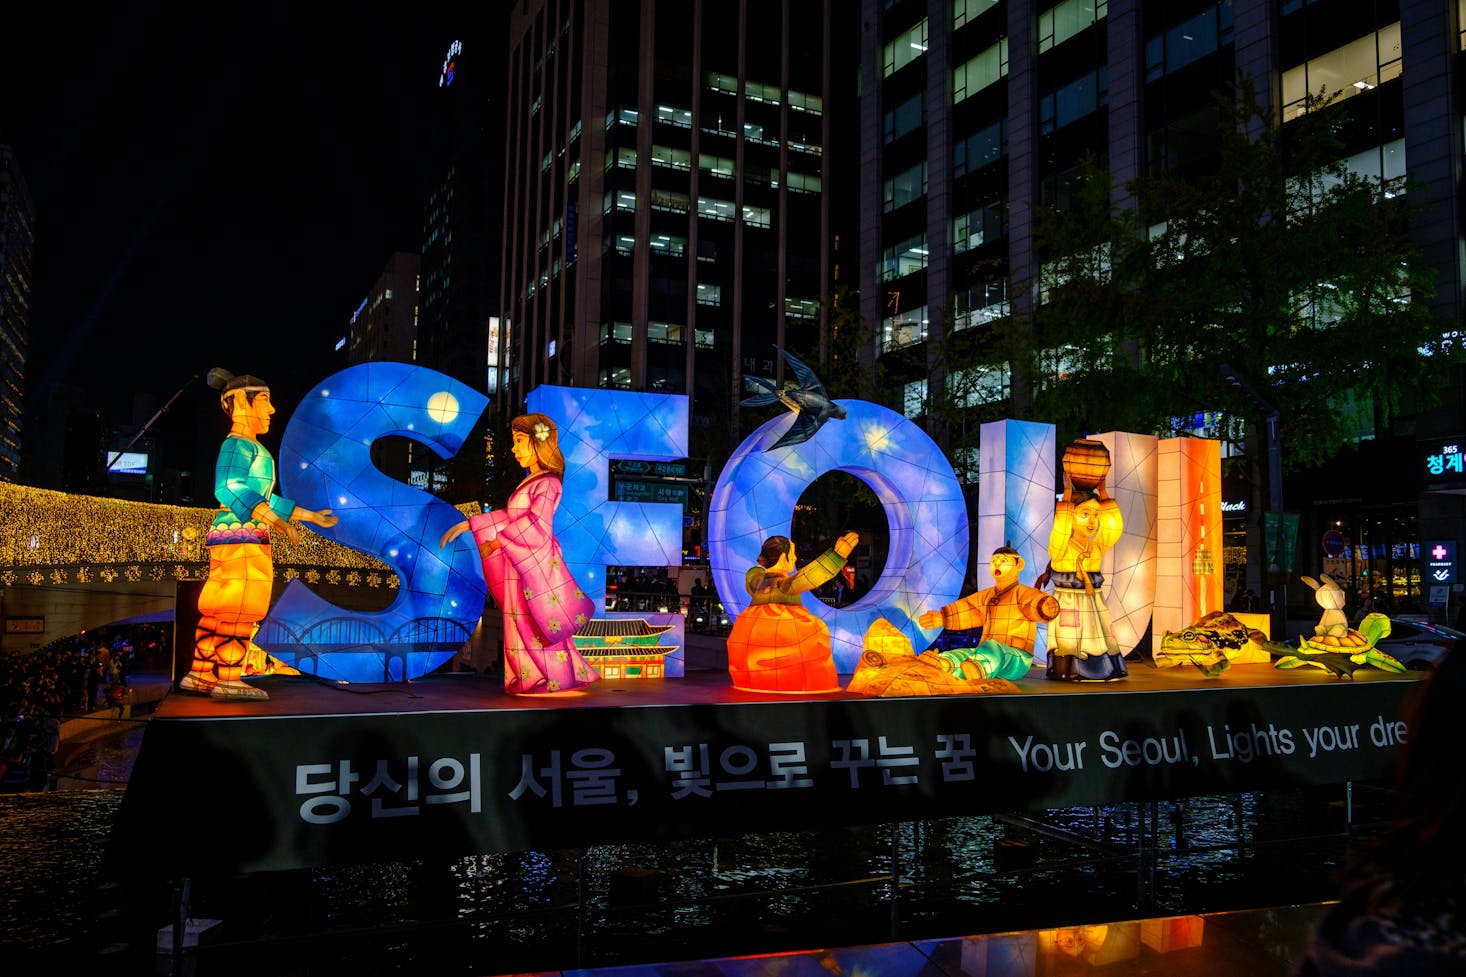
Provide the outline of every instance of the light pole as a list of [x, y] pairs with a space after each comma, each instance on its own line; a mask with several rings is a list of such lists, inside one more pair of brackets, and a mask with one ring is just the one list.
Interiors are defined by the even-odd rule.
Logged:
[[[1278, 553], [1282, 554], [1282, 498], [1281, 457], [1278, 409], [1258, 393], [1241, 373], [1226, 363], [1220, 363], [1219, 367], [1221, 375], [1228, 385], [1248, 398], [1263, 413], [1268, 469], [1268, 499], [1269, 511], [1275, 514], [1279, 530]], [[1276, 641], [1285, 640], [1286, 604], [1286, 577], [1280, 572], [1271, 606], [1270, 625], [1272, 639]], [[1269, 568], [1264, 568], [1264, 573], [1269, 572]]]

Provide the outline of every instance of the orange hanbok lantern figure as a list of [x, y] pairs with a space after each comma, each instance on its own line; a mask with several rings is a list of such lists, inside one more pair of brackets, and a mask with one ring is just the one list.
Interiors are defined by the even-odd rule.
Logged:
[[804, 607], [798, 595], [831, 581], [840, 571], [859, 540], [856, 532], [843, 534], [831, 550], [796, 572], [795, 546], [786, 536], [772, 536], [764, 542], [756, 566], [747, 571], [745, 583], [753, 602], [737, 617], [727, 642], [730, 675], [735, 688], [750, 691], [796, 694], [816, 694], [840, 691], [827, 626]]
[[276, 475], [274, 457], [258, 442], [258, 436], [268, 431], [274, 410], [267, 385], [256, 378], [216, 369], [209, 372], [209, 384], [221, 390], [221, 405], [231, 420], [231, 428], [221, 447], [216, 466], [216, 495], [221, 507], [205, 539], [210, 561], [209, 576], [200, 594], [193, 663], [178, 685], [181, 689], [227, 700], [263, 700], [269, 695], [242, 680], [252, 638], [269, 607], [273, 578], [269, 531], [279, 530], [293, 543], [300, 539], [293, 521], [305, 521], [329, 528], [338, 522], [330, 510], [315, 511], [296, 507], [293, 502], [274, 494]]
[[512, 694], [536, 694], [569, 691], [599, 680], [599, 675], [575, 649], [572, 638], [592, 617], [595, 604], [581, 589], [566, 566], [552, 523], [562, 494], [561, 477], [566, 467], [554, 422], [546, 414], [534, 413], [516, 417], [511, 424], [513, 458], [527, 473], [502, 510], [477, 515], [450, 528], [441, 539], [442, 547], [471, 529], [478, 546], [487, 585], [504, 617], [505, 689]]

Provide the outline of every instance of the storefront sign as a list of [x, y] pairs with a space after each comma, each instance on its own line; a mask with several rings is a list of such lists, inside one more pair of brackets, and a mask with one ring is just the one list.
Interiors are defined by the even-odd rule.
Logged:
[[1466, 455], [1463, 455], [1463, 447], [1466, 447], [1466, 439], [1454, 439], [1447, 441], [1430, 443], [1421, 446], [1421, 470], [1426, 482], [1431, 483], [1466, 481]]
[[1457, 579], [1457, 541], [1453, 540], [1426, 541], [1422, 547], [1424, 562], [1424, 573], [1427, 585], [1445, 585], [1455, 583]]

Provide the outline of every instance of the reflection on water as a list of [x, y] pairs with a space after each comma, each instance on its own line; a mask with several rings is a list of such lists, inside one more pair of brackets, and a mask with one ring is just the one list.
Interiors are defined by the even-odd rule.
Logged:
[[119, 789], [58, 793], [0, 794], [0, 848], [5, 858], [5, 885], [0, 886], [0, 919], [5, 920], [3, 942], [33, 949], [72, 941], [77, 935], [81, 911], [97, 881], [98, 866], [123, 793]]
[[[393, 861], [193, 883], [194, 915], [222, 919], [217, 938], [240, 944], [204, 960], [209, 974], [281, 973], [287, 959], [292, 973], [476, 972], [493, 973], [710, 957], [1021, 930], [1322, 899], [1333, 893], [1331, 874], [1344, 852], [1338, 790], [1328, 793], [1298, 791], [1051, 811], [1028, 817], [975, 817], [589, 849], [478, 855], [442, 862]], [[110, 903], [97, 896], [99, 861], [122, 795], [119, 789], [0, 796], [0, 845], [10, 857], [1, 901], [6, 943], [49, 953], [49, 961], [87, 962], [100, 945], [120, 940], [144, 963], [171, 911], [169, 886], [120, 880], [124, 891]], [[126, 775], [130, 732], [77, 758], [102, 781]], [[1063, 938], [1091, 955], [1128, 932], [1113, 928], [1094, 948], [1100, 929], [1064, 931]], [[126, 916], [126, 926], [98, 935], [98, 917], [109, 909]], [[1160, 938], [1181, 941], [1179, 924]]]
[[71, 749], [64, 750], [57, 771], [55, 790], [78, 790], [101, 786], [126, 786], [146, 727], [144, 722], [127, 723], [120, 733], [98, 737]]

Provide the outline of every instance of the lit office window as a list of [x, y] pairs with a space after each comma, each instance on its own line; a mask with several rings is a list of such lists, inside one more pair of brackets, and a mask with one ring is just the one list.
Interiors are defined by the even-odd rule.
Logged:
[[672, 256], [682, 256], [686, 254], [687, 246], [687, 238], [667, 235], [653, 235], [649, 241], [649, 247], [653, 253]]
[[680, 345], [684, 342], [685, 325], [654, 321], [649, 321], [647, 325], [647, 338], [649, 342]]
[[664, 189], [652, 188], [651, 193], [651, 206], [653, 210], [678, 213], [687, 213], [690, 205], [690, 198], [688, 194]]
[[692, 114], [690, 110], [672, 106], [658, 105], [656, 109], [656, 121], [682, 128], [692, 128]]
[[804, 193], [819, 193], [822, 189], [822, 178], [817, 175], [789, 172], [786, 176], [787, 186], [791, 192]]
[[953, 331], [984, 326], [1006, 317], [1010, 313], [1006, 280], [998, 280], [979, 284], [975, 288], [956, 292], [953, 297], [954, 318]]
[[713, 284], [698, 283], [696, 291], [696, 304], [715, 307], [721, 306], [721, 286]]
[[691, 167], [691, 154], [688, 150], [658, 145], [652, 147], [651, 157], [653, 164], [681, 171], [688, 171]]
[[790, 318], [813, 320], [818, 318], [819, 308], [819, 303], [812, 299], [806, 299], [786, 297], [784, 304], [786, 316]]
[[1296, 118], [1307, 111], [1307, 97], [1322, 92], [1341, 101], [1400, 76], [1402, 72], [1400, 24], [1396, 22], [1283, 72], [1282, 83], [1284, 122]]
[[699, 154], [698, 159], [699, 170], [713, 176], [732, 179], [736, 173], [736, 164], [733, 159], [707, 154]]
[[788, 94], [788, 101], [791, 109], [808, 113], [814, 115], [821, 115], [823, 111], [823, 104], [821, 96], [790, 90]]
[[997, 5], [998, 0], [953, 0], [953, 30], [957, 29], [976, 19], [979, 15]]
[[631, 372], [629, 367], [610, 367], [600, 370], [600, 386], [604, 388], [623, 389], [631, 389]]
[[926, 52], [928, 43], [928, 22], [924, 17], [918, 24], [899, 35], [885, 45], [883, 60], [883, 77], [888, 77], [901, 68], [914, 61]]
[[920, 199], [927, 193], [928, 183], [928, 163], [924, 160], [886, 180], [883, 186], [883, 211], [888, 213], [913, 201]]
[[998, 365], [987, 365], [951, 371], [947, 378], [947, 390], [950, 401], [955, 407], [973, 407], [1009, 399], [1011, 392], [1011, 372], [1007, 363]]
[[1043, 53], [1089, 27], [1107, 15], [1107, 0], [1062, 0], [1064, 1], [1040, 13], [1038, 19], [1038, 51]]
[[1005, 210], [1001, 201], [993, 200], [971, 211], [953, 218], [953, 249], [955, 253], [962, 253], [1003, 237], [1005, 233]]
[[713, 91], [737, 96], [738, 85], [736, 76], [728, 75], [709, 71], [706, 75], [706, 82], [707, 88]]
[[928, 381], [924, 378], [906, 383], [903, 388], [902, 411], [904, 416], [913, 419], [923, 416], [927, 411]]
[[927, 267], [929, 255], [925, 233], [885, 249], [881, 272], [881, 282], [890, 281], [923, 269]]
[[613, 209], [625, 212], [634, 212], [636, 208], [636, 197], [634, 191], [624, 190], [606, 192], [603, 199], [603, 213], [608, 213]]
[[771, 212], [769, 208], [749, 205], [743, 205], [742, 210], [743, 220], [748, 227], [769, 228], [771, 223]]
[[610, 343], [629, 344], [632, 340], [633, 326], [628, 322], [615, 322], [611, 323], [602, 323], [600, 338], [602, 344]]
[[697, 216], [718, 221], [732, 222], [737, 214], [737, 207], [733, 202], [705, 197], [700, 197], [697, 202]]
[[882, 319], [882, 351], [889, 351], [917, 344], [925, 340], [927, 335], [927, 306], [922, 307], [887, 317]]
[[638, 112], [634, 109], [619, 107], [611, 110], [608, 114], [605, 121], [605, 128], [609, 129], [618, 124], [623, 124], [635, 127], [638, 123]]
[[782, 100], [780, 86], [767, 84], [749, 80], [745, 86], [745, 96], [747, 100], [776, 106], [781, 104]]
[[1008, 39], [1004, 37], [965, 63], [955, 68], [952, 77], [952, 98], [954, 105], [986, 88], [1005, 76], [1008, 71]]

